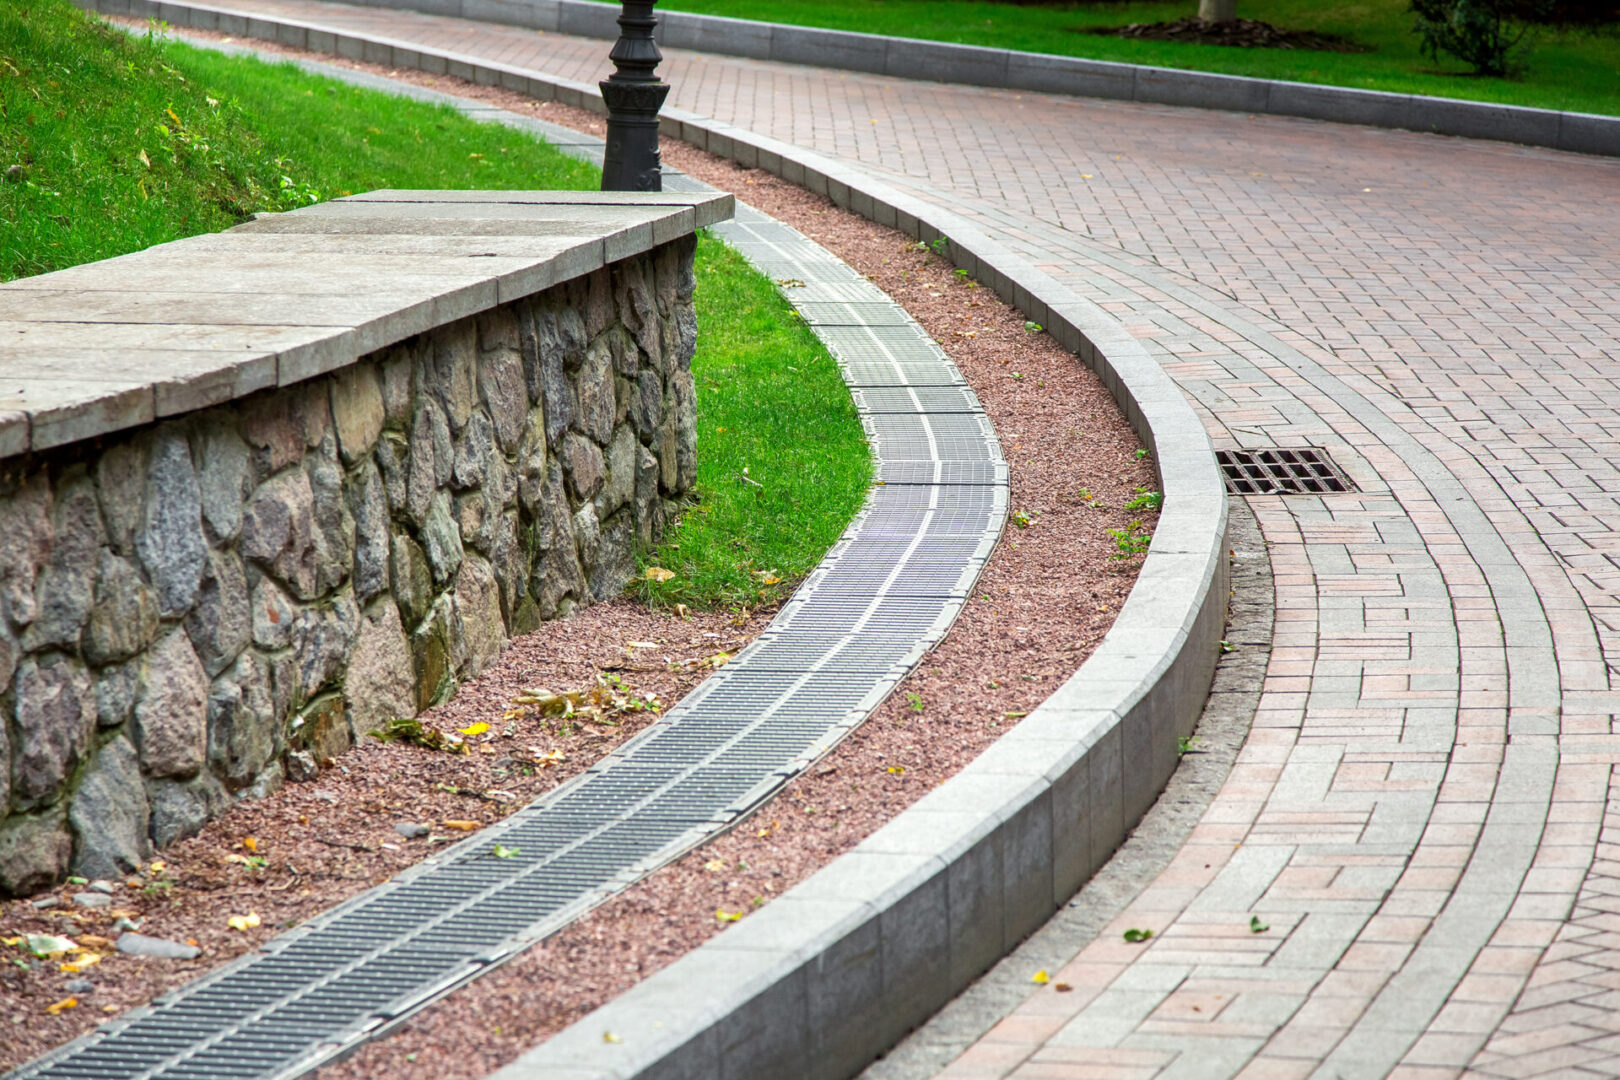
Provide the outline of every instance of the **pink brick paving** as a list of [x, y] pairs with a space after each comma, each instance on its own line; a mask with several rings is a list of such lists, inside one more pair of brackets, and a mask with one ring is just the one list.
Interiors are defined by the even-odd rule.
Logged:
[[[951, 1078], [1366, 1077], [1587, 1077], [1620, 1075], [1620, 787], [1610, 781], [1619, 758], [1620, 562], [1620, 161], [1370, 129], [909, 82], [667, 50], [673, 104], [841, 159], [958, 212], [1115, 316], [1158, 357], [1200, 408], [1220, 446], [1310, 442], [1330, 448], [1363, 490], [1328, 498], [1252, 499], [1275, 565], [1276, 640], [1253, 729], [1228, 781], [1173, 864], [1101, 936], [1044, 986], [944, 1071]], [[589, 83], [606, 72], [604, 43], [435, 17], [296, 0], [228, 0], [228, 5], [485, 57]], [[1157, 931], [1145, 946], [1120, 939], [1132, 925]]]

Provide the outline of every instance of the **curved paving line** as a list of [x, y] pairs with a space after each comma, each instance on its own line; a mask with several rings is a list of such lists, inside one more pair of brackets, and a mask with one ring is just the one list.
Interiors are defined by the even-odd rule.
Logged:
[[[1208, 690], [1226, 614], [1225, 494], [1205, 427], [1171, 380], [1117, 321], [963, 218], [825, 157], [690, 113], [665, 110], [662, 131], [829, 196], [837, 204], [931, 242], [948, 236], [951, 259], [1037, 321], [1099, 374], [1153, 453], [1166, 500], [1148, 557], [1114, 627], [1087, 663], [1046, 702], [969, 766], [847, 854], [763, 909], [504, 1069], [498, 1077], [765, 1076], [849, 1076], [920, 1023], [1038, 926], [1100, 866], [1149, 807], [1175, 767], [1177, 738], [1191, 733]], [[454, 75], [601, 112], [596, 88], [523, 69], [398, 41], [190, 3], [101, 0], [117, 10], [404, 67]], [[835, 283], [797, 297], [804, 304], [855, 302]], [[873, 336], [834, 348], [855, 365], [868, 359], [846, 349], [881, 343]], [[906, 437], [903, 422], [885, 422], [878, 434]], [[983, 479], [950, 475], [942, 464], [932, 479]]]
[[[11, 1074], [19, 1080], [295, 1077], [333, 1059], [554, 932], [614, 894], [735, 823], [857, 726], [947, 632], [998, 539], [1008, 510], [1007, 469], [987, 417], [955, 366], [904, 310], [820, 245], [754, 209], [740, 206], [738, 218], [713, 230], [773, 279], [800, 283], [783, 291], [838, 359], [877, 460], [877, 481], [860, 514], [758, 640], [647, 729], [575, 779], [507, 819], [216, 972]], [[573, 140], [564, 149], [599, 159], [601, 143], [515, 115], [474, 106], [468, 113]], [[687, 177], [671, 175], [669, 188], [712, 190]], [[496, 844], [516, 853], [496, 858]]]

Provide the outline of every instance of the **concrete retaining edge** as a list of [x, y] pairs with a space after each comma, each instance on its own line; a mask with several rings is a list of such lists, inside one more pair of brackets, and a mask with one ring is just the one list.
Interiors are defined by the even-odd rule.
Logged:
[[[1166, 499], [1148, 556], [1117, 622], [1089, 660], [1046, 701], [963, 770], [844, 855], [768, 905], [494, 1074], [495, 1080], [609, 1080], [734, 1077], [842, 1078], [852, 1075], [934, 1012], [1041, 924], [1105, 862], [1161, 791], [1178, 760], [1178, 738], [1190, 734], [1205, 701], [1224, 628], [1229, 578], [1225, 547], [1226, 495], [1204, 425], [1169, 377], [1116, 320], [962, 218], [817, 154], [690, 113], [665, 110], [663, 132], [826, 195], [839, 205], [929, 242], [946, 237], [951, 259], [1033, 319], [1098, 372], [1153, 455]], [[596, 87], [391, 40], [169, 0], [78, 0], [105, 12], [148, 17], [390, 65], [450, 74], [601, 112]]]
[[[1620, 157], [1620, 117], [1165, 68], [670, 11], [663, 11], [656, 35], [661, 44], [698, 51], [977, 86], [1287, 116], [1525, 144], [1586, 153]], [[516, 25], [539, 30], [606, 39], [617, 38], [617, 6], [588, 0], [347, 0], [352, 3]]]

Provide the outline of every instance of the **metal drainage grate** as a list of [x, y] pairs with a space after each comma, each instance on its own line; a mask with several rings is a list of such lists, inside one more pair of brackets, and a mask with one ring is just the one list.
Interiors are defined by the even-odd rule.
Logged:
[[1314, 494], [1356, 491], [1355, 485], [1322, 449], [1307, 448], [1273, 448], [1217, 451], [1216, 457], [1224, 476], [1227, 492], [1233, 494]]

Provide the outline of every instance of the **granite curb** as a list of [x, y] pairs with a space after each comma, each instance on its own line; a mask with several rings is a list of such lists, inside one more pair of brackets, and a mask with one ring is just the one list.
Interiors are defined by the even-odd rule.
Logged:
[[[951, 260], [1038, 322], [1100, 375], [1153, 455], [1165, 496], [1164, 509], [1136, 586], [1098, 650], [1059, 690], [965, 769], [846, 854], [774, 902], [494, 1074], [498, 1080], [708, 1077], [846, 1077], [890, 1047], [1045, 922], [1108, 858], [1156, 798], [1178, 763], [1178, 738], [1190, 735], [1204, 705], [1225, 625], [1228, 573], [1225, 545], [1227, 499], [1208, 435], [1190, 404], [1143, 347], [1100, 307], [1079, 297], [967, 220], [820, 155], [687, 112], [665, 110], [663, 132], [826, 195], [839, 205], [931, 243], [944, 238]], [[101, 0], [98, 8], [442, 74], [602, 111], [596, 87], [407, 43], [169, 0]]]
[[[1620, 117], [1131, 64], [672, 11], [659, 12], [658, 42], [674, 48], [899, 77], [987, 87], [1286, 116], [1508, 142], [1620, 157]], [[607, 39], [617, 38], [616, 6], [588, 0], [352, 0], [358, 4], [515, 25], [550, 32]]]

